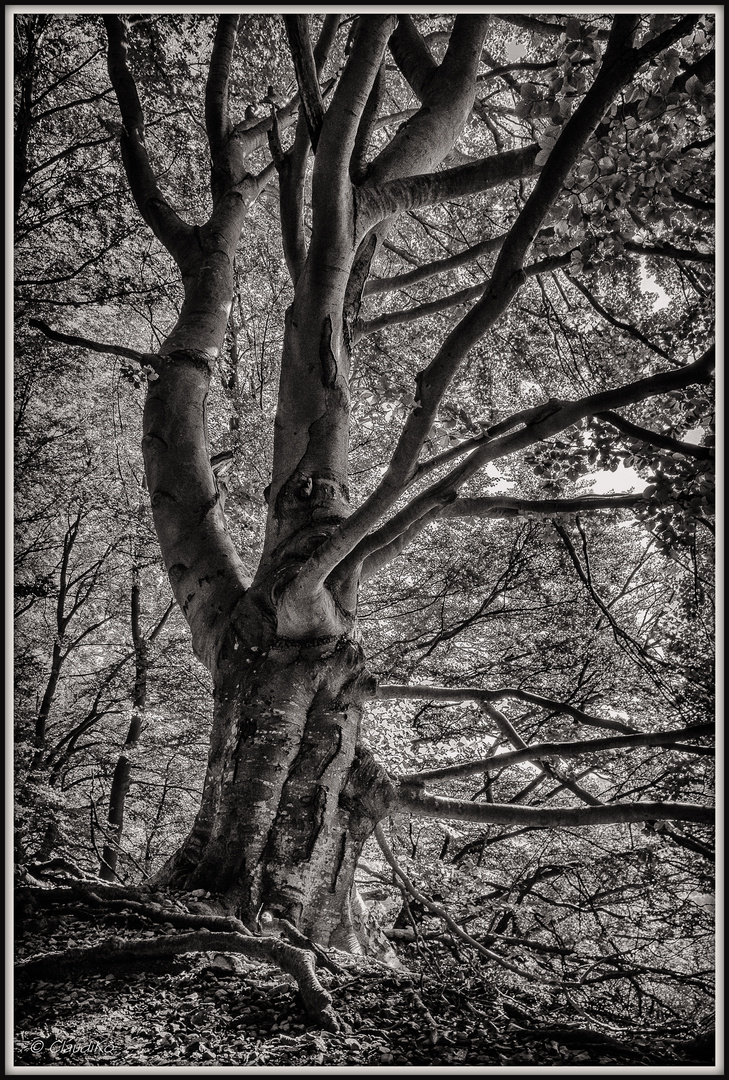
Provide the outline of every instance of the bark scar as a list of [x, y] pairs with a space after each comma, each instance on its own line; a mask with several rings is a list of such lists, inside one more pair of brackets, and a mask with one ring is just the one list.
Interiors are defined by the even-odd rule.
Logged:
[[322, 367], [322, 382], [323, 386], [329, 388], [334, 386], [337, 376], [337, 362], [332, 347], [333, 325], [331, 316], [327, 315], [324, 321], [320, 343], [319, 354]]

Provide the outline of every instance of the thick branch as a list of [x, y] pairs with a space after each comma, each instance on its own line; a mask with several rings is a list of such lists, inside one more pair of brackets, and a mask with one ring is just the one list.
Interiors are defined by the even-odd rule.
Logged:
[[108, 69], [111, 82], [117, 97], [122, 119], [123, 131], [120, 141], [123, 162], [134, 200], [143, 218], [183, 271], [188, 257], [188, 248], [194, 236], [194, 229], [181, 219], [161, 193], [152, 169], [144, 142], [144, 117], [135, 82], [127, 63], [127, 37], [125, 24], [121, 16], [105, 15], [104, 20], [108, 38]]
[[426, 95], [428, 80], [435, 75], [438, 66], [424, 40], [417, 29], [411, 15], [407, 14], [399, 14], [397, 27], [391, 38], [389, 47], [396, 64], [418, 98], [422, 101]]
[[362, 235], [379, 221], [396, 213], [436, 204], [451, 199], [481, 192], [512, 180], [528, 178], [538, 171], [535, 160], [540, 148], [536, 143], [526, 147], [491, 156], [473, 163], [439, 171], [387, 180], [376, 186], [365, 184], [358, 198], [358, 236]]
[[283, 15], [284, 21], [300, 94], [301, 104], [307, 127], [312, 148], [316, 152], [324, 115], [323, 101], [319, 85], [309, 30], [309, 15]]
[[205, 120], [208, 139], [213, 160], [224, 150], [231, 131], [228, 103], [228, 91], [230, 71], [235, 45], [239, 19], [239, 15], [219, 15], [209, 68], [205, 96]]
[[584, 827], [663, 820], [680, 820], [712, 825], [714, 819], [713, 808], [687, 803], [664, 803], [648, 802], [607, 804], [572, 808], [537, 808], [517, 806], [509, 804], [480, 804], [426, 794], [418, 789], [404, 787], [399, 791], [398, 808], [416, 817], [466, 821], [480, 824], [525, 825], [537, 828]]
[[331, 194], [324, 201], [327, 206], [332, 202], [331, 195], [349, 187], [349, 166], [360, 122], [379, 71], [387, 41], [394, 28], [394, 18], [390, 16], [359, 15], [355, 29], [352, 50], [325, 117], [321, 135], [321, 145], [315, 164], [314, 183], [316, 187]]
[[502, 768], [524, 762], [543, 761], [548, 759], [577, 758], [587, 754], [617, 750], [627, 750], [651, 746], [671, 748], [677, 752], [710, 755], [714, 754], [714, 748], [681, 743], [685, 738], [696, 738], [712, 734], [715, 730], [713, 724], [707, 723], [663, 732], [641, 733], [625, 736], [568, 742], [547, 742], [530, 745], [523, 749], [486, 758], [403, 776], [403, 782], [442, 780], [494, 772]]

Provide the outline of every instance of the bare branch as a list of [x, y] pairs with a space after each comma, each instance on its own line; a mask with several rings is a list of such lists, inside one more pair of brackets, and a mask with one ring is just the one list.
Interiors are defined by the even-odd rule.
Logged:
[[673, 749], [677, 752], [702, 755], [714, 755], [714, 747], [695, 746], [680, 741], [687, 738], [696, 738], [711, 734], [715, 731], [714, 724], [706, 723], [663, 732], [641, 733], [625, 736], [569, 742], [547, 742], [529, 745], [525, 748], [479, 760], [405, 775], [401, 778], [404, 782], [442, 780], [494, 772], [502, 768], [524, 762], [544, 761], [548, 759], [577, 758], [586, 754], [616, 750], [627, 750], [651, 746]]
[[397, 289], [402, 289], [429, 279], [434, 276], [468, 265], [482, 256], [497, 251], [504, 239], [504, 235], [485, 240], [454, 255], [419, 266], [412, 270], [402, 274], [384, 278], [370, 278], [365, 285], [364, 296], [375, 295]]
[[100, 965], [105, 968], [108, 964], [135, 961], [145, 957], [167, 956], [188, 952], [204, 952], [217, 951], [237, 953], [256, 960], [273, 963], [296, 977], [309, 1016], [328, 1030], [338, 1030], [338, 1024], [332, 1006], [331, 996], [319, 983], [314, 970], [314, 955], [275, 938], [253, 936], [235, 932], [228, 933], [199, 930], [181, 934], [132, 940], [120, 938], [110, 938], [98, 945], [85, 948], [69, 948], [60, 952], [45, 954], [28, 961], [18, 967], [17, 974], [22, 977], [46, 977], [49, 970], [61, 971], [78, 966]]
[[285, 15], [283, 16], [300, 94], [301, 106], [306, 122], [312, 149], [316, 152], [320, 132], [322, 127], [324, 114], [323, 102], [316, 69], [309, 30], [309, 15]]
[[[643, 501], [642, 495], [621, 494], [600, 496], [589, 495], [568, 499], [553, 499], [533, 500], [504, 496], [488, 496], [459, 499], [426, 513], [396, 538], [367, 557], [362, 564], [361, 579], [366, 581], [402, 553], [413, 540], [432, 522], [441, 518], [466, 517], [497, 519], [521, 519], [535, 517], [551, 518], [562, 513], [586, 513], [602, 510], [631, 509], [641, 505]], [[456, 452], [461, 454], [484, 441], [483, 436], [467, 441], [424, 464], [434, 468], [452, 459]], [[424, 467], [418, 473], [418, 480], [432, 470]]]
[[590, 304], [608, 323], [625, 332], [655, 353], [671, 363], [675, 363], [670, 354], [652, 342], [633, 325], [618, 319], [607, 311], [584, 285], [566, 271], [565, 275], [573, 286], [587, 299]]
[[132, 360], [141, 365], [156, 367], [159, 359], [155, 355], [141, 352], [118, 345], [109, 343], [101, 343], [82, 337], [64, 334], [53, 330], [43, 320], [33, 319], [28, 319], [29, 325], [41, 330], [44, 335], [53, 340], [76, 347], [87, 349], [96, 352], [120, 356]]
[[713, 450], [709, 447], [678, 440], [664, 434], [655, 432], [632, 423], [626, 420], [614, 411], [607, 411], [597, 414], [596, 418], [607, 422], [630, 437], [636, 439], [653, 444], [669, 451], [707, 460], [711, 459], [713, 455]]
[[188, 248], [194, 236], [194, 229], [179, 217], [159, 188], [150, 163], [144, 141], [144, 118], [135, 82], [127, 63], [128, 49], [126, 27], [122, 18], [115, 15], [104, 15], [104, 21], [108, 38], [108, 69], [111, 82], [116, 94], [122, 118], [123, 132], [120, 139], [123, 162], [134, 200], [143, 218], [183, 271], [189, 257]]
[[[497, 722], [503, 721], [503, 717], [490, 707], [491, 702], [510, 697], [547, 708], [551, 711], [566, 713], [587, 726], [634, 734], [636, 729], [624, 723], [595, 716], [588, 714], [572, 705], [516, 688], [501, 688], [493, 690], [466, 688], [435, 687], [426, 684], [414, 685], [388, 685], [378, 685], [374, 696], [379, 699], [410, 699], [456, 703], [470, 701], [489, 706], [488, 715]], [[514, 735], [512, 730], [508, 735], [509, 739]]]
[[[564, 24], [544, 20], [531, 15], [523, 15], [496, 13], [496, 17], [506, 23], [534, 32], [541, 36], [560, 37], [564, 32]], [[607, 30], [599, 29], [594, 32], [599, 40], [606, 40], [609, 35]]]
[[673, 802], [655, 802], [617, 803], [571, 808], [536, 808], [502, 804], [480, 804], [430, 795], [412, 787], [401, 787], [398, 798], [399, 811], [410, 812], [414, 817], [467, 821], [479, 824], [526, 825], [537, 828], [583, 827], [651, 821], [679, 820], [711, 825], [714, 820], [714, 809], [696, 804]]
[[[333, 538], [318, 551], [316, 557], [323, 564], [332, 560], [330, 567], [341, 561], [336, 574], [348, 572], [353, 565], [360, 564], [374, 552], [393, 542], [425, 515], [441, 509], [454, 500], [460, 486], [488, 463], [524, 449], [537, 442], [550, 438], [588, 416], [610, 409], [618, 408], [697, 383], [709, 383], [715, 362], [715, 349], [713, 344], [699, 359], [676, 370], [665, 372], [571, 402], [554, 399], [534, 411], [534, 418], [519, 429], [499, 438], [478, 440], [478, 445], [465, 460], [444, 477], [418, 496], [380, 528], [367, 534], [367, 530], [389, 504], [387, 489], [400, 490], [386, 475], [379, 489], [347, 521]], [[344, 552], [337, 559], [332, 558], [336, 552]], [[357, 534], [357, 542], [352, 545], [352, 537]]]

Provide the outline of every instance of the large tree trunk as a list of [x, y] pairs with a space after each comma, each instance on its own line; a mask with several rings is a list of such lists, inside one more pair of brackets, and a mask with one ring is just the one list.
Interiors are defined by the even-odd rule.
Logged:
[[[364, 842], [387, 811], [393, 788], [384, 773], [358, 745], [361, 710], [370, 682], [354, 631], [359, 568], [318, 565], [317, 558], [349, 518], [348, 465], [351, 325], [367, 270], [351, 274], [360, 243], [354, 176], [362, 175], [369, 134], [367, 107], [377, 107], [386, 46], [398, 22], [394, 16], [376, 15], [356, 20], [347, 63], [324, 116], [313, 70], [323, 63], [337, 22], [329, 24], [312, 57], [306, 40], [291, 23], [311, 142], [316, 148], [312, 178], [312, 227], [307, 251], [300, 220], [286, 201], [295, 176], [302, 182], [308, 142], [303, 135], [285, 155], [274, 129], [272, 147], [280, 174], [286, 249], [296, 291], [286, 319], [265, 544], [253, 582], [228, 535], [218, 487], [211, 468], [205, 414], [210, 375], [224, 342], [234, 283], [232, 265], [248, 208], [263, 183], [247, 172], [246, 159], [260, 144], [255, 131], [234, 130], [228, 111], [228, 81], [238, 22], [236, 15], [219, 17], [207, 83], [205, 117], [212, 162], [213, 213], [206, 226], [193, 230], [164, 200], [151, 169], [144, 141], [142, 110], [126, 60], [126, 29], [119, 17], [107, 16], [110, 74], [125, 122], [121, 145], [130, 186], [142, 216], [178, 262], [186, 294], [178, 321], [155, 359], [145, 408], [143, 448], [155, 526], [174, 594], [190, 626], [195, 652], [212, 673], [215, 693], [214, 726], [201, 807], [189, 837], [159, 875], [160, 882], [211, 890], [252, 927], [265, 915], [286, 919], [320, 943], [355, 949], [369, 928], [353, 887], [355, 864]], [[407, 32], [399, 50], [427, 105], [371, 168], [372, 183], [435, 167], [450, 149], [469, 112], [486, 18], [459, 18], [442, 66], [417, 79]]]
[[378, 803], [388, 786], [383, 773], [377, 776], [370, 758], [358, 748], [362, 700], [371, 688], [360, 646], [346, 635], [297, 642], [267, 634], [250, 595], [238, 611], [221, 648], [215, 671], [214, 727], [201, 807], [189, 837], [159, 875], [159, 881], [179, 887], [209, 889], [252, 928], [270, 916], [286, 919], [321, 944], [357, 949], [351, 906], [354, 869], [363, 844], [376, 825]]

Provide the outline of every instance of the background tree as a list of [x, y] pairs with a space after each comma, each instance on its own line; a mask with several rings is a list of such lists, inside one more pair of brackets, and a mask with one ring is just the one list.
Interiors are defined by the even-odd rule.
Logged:
[[[424, 854], [429, 888], [442, 894], [456, 872], [475, 876], [495, 843], [504, 872], [488, 884], [496, 904], [482, 908], [467, 890], [457, 919], [436, 905], [454, 933], [521, 978], [545, 979], [489, 947], [528, 942], [549, 970], [547, 986], [573, 984], [573, 965], [612, 966], [623, 980], [674, 979], [668, 948], [661, 964], [645, 963], [651, 935], [626, 941], [594, 930], [605, 872], [584, 834], [598, 828], [607, 866], [635, 844], [631, 824], [650, 823], [638, 850], [668, 849], [696, 877], [710, 854], [710, 636], [712, 404], [711, 19], [700, 15], [553, 17], [518, 28], [498, 16], [172, 16], [104, 17], [108, 73], [121, 117], [100, 117], [118, 145], [134, 205], [156, 240], [122, 235], [124, 197], [93, 205], [94, 237], [120, 244], [98, 300], [106, 317], [127, 314], [114, 342], [89, 324], [51, 328], [37, 317], [49, 280], [29, 269], [16, 311], [57, 344], [117, 355], [126, 378], [117, 413], [130, 428], [139, 382], [147, 389], [140, 436], [156, 534], [175, 599], [213, 684], [214, 718], [201, 802], [192, 830], [155, 876], [156, 885], [208, 890], [250, 932], [271, 919], [325, 946], [375, 947], [354, 877], [366, 843], [365, 864], [422, 905], [424, 894], [398, 862], [398, 844], [380, 823], [405, 818], [458, 826], [411, 825], [407, 851]], [[32, 205], [33, 149], [49, 141], [50, 161], [74, 162], [62, 123], [108, 93], [97, 64], [85, 99], [58, 102], [51, 139], [38, 112], [38, 51], [54, 24], [18, 18], [19, 222]], [[590, 478], [627, 463], [648, 485], [642, 494], [591, 494]], [[72, 40], [82, 58], [103, 36], [94, 18], [74, 20]], [[73, 252], [73, 216], [66, 202], [55, 227]], [[63, 288], [84, 290], [89, 262], [67, 270]], [[600, 951], [565, 959], [579, 939], [608, 943]], [[703, 971], [706, 947], [692, 942], [687, 967]], [[558, 894], [570, 913], [568, 933], [550, 910]], [[628, 884], [611, 901], [614, 920], [631, 892]], [[49, 378], [60, 389], [69, 376], [55, 364]], [[34, 414], [21, 376], [21, 414]], [[226, 450], [233, 463], [225, 477], [215, 463]], [[270, 241], [271, 221], [280, 223], [280, 252]], [[658, 857], [636, 856], [637, 875]], [[651, 303], [650, 280], [668, 301]], [[677, 1006], [670, 989], [655, 1008]], [[565, 856], [566, 835], [580, 855]]]

